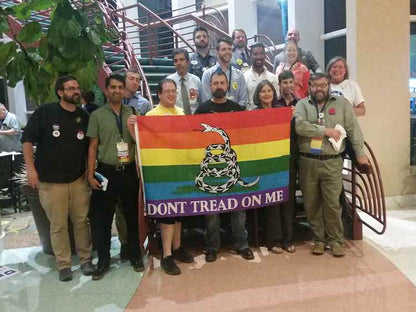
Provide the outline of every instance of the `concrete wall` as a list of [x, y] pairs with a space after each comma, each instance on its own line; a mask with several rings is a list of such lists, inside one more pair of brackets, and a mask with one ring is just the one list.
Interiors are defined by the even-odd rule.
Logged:
[[388, 0], [379, 0], [375, 6], [373, 1], [347, 0], [347, 37], [348, 57], [353, 79], [358, 81], [366, 100], [367, 112], [366, 116], [359, 119], [361, 125], [367, 141], [372, 147], [381, 168], [386, 196], [406, 195], [416, 193], [416, 179], [410, 172], [409, 158], [410, 126], [409, 97], [408, 83], [409, 75], [409, 0], [392, 1]]

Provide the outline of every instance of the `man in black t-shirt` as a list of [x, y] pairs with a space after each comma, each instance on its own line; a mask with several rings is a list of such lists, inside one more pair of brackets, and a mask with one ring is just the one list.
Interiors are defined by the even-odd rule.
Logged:
[[[195, 112], [196, 114], [242, 111], [245, 109], [235, 102], [231, 101], [226, 98], [226, 94], [228, 89], [228, 82], [226, 74], [220, 69], [212, 74], [210, 82], [210, 87], [212, 94], [212, 98], [199, 106]], [[246, 212], [242, 211], [231, 212], [231, 220], [234, 244], [237, 252], [239, 254], [245, 259], [250, 260], [254, 259], [254, 256], [252, 252], [248, 247], [247, 232], [245, 228]], [[218, 251], [221, 245], [220, 232], [220, 214], [214, 214], [210, 215], [206, 215], [206, 235], [207, 249], [205, 259], [208, 262], [212, 262], [216, 260]]]
[[[88, 148], [88, 141], [86, 134], [88, 123], [88, 113], [78, 106], [80, 99], [80, 86], [74, 77], [64, 76], [58, 78], [55, 85], [55, 92], [59, 99], [59, 103], [52, 103], [43, 105], [36, 110], [28, 122], [22, 137], [23, 149], [27, 172], [28, 184], [39, 191], [39, 198], [50, 222], [50, 230], [52, 247], [55, 254], [61, 282], [72, 280], [71, 261], [71, 251], [68, 230], [68, 216], [70, 216], [73, 225], [76, 248], [80, 258], [81, 268], [84, 275], [91, 275], [95, 269], [91, 261], [91, 254], [92, 246], [89, 221], [87, 217], [89, 206], [90, 194], [86, 177], [86, 159]], [[36, 159], [33, 155], [33, 145], [37, 145]]]

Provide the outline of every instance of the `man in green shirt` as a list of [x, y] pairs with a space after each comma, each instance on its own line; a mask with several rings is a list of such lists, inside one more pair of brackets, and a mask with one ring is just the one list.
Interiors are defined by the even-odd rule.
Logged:
[[299, 180], [304, 199], [304, 207], [313, 232], [315, 245], [312, 252], [317, 255], [323, 254], [326, 242], [331, 246], [333, 256], [339, 257], [344, 255], [343, 244], [343, 228], [341, 218], [341, 210], [339, 199], [342, 188], [342, 174], [343, 160], [340, 154], [345, 150], [345, 141], [341, 144], [339, 151], [335, 149], [329, 140], [331, 138], [338, 142], [341, 138], [341, 131], [335, 127], [339, 125], [343, 127], [352, 144], [359, 164], [368, 164], [368, 159], [364, 153], [363, 146], [364, 142], [362, 133], [351, 106], [343, 97], [329, 96], [329, 78], [326, 74], [318, 73], [311, 76], [309, 81], [310, 91], [310, 96], [299, 101], [296, 106], [296, 131], [299, 136], [298, 141], [300, 153], [299, 170]]
[[[127, 227], [128, 257], [135, 271], [140, 272], [144, 270], [142, 259], [140, 253], [138, 234], [138, 210], [137, 206], [139, 182], [135, 165], [135, 144], [132, 134], [135, 120], [134, 109], [122, 104], [125, 83], [123, 75], [114, 74], [107, 77], [105, 84], [108, 103], [91, 114], [87, 134], [90, 139], [88, 154], [88, 180], [93, 190], [91, 198], [91, 215], [93, 239], [97, 249], [98, 259], [97, 268], [92, 277], [93, 280], [100, 280], [109, 269], [110, 261], [111, 227], [115, 210], [116, 203], [120, 198], [126, 219]], [[95, 174], [95, 170], [109, 180], [106, 190]], [[97, 169], [94, 168], [97, 161]]]

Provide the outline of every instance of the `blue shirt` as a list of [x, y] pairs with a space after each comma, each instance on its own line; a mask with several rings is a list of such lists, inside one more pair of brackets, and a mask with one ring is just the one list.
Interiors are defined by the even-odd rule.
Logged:
[[138, 92], [129, 98], [125, 98], [123, 103], [129, 106], [134, 107], [137, 112], [144, 116], [146, 113], [152, 109], [152, 107], [149, 101], [145, 98]]
[[[225, 73], [227, 77], [229, 84], [229, 88], [227, 92], [227, 98], [232, 101], [237, 102], [240, 106], [247, 107], [248, 103], [248, 97], [247, 93], [246, 84], [243, 72], [230, 64], [228, 69]], [[218, 61], [214, 66], [204, 71], [202, 79], [201, 98], [201, 103], [202, 103], [208, 100], [212, 97], [212, 93], [210, 87], [210, 82], [211, 76], [220, 66]]]

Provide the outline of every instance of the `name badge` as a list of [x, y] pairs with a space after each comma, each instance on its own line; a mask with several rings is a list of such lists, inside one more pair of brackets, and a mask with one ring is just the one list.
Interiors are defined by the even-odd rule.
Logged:
[[130, 159], [129, 154], [128, 143], [127, 143], [123, 141], [119, 141], [118, 143], [117, 141], [117, 154], [119, 162], [120, 163], [124, 163], [129, 162]]
[[319, 155], [321, 153], [322, 147], [322, 138], [320, 137], [314, 137], [316, 138], [311, 138], [311, 140], [310, 153], [313, 154]]

